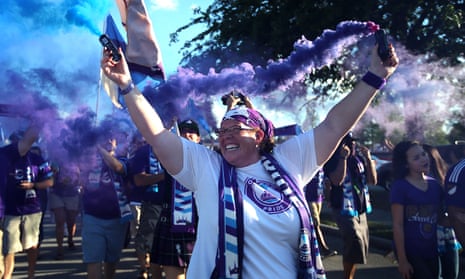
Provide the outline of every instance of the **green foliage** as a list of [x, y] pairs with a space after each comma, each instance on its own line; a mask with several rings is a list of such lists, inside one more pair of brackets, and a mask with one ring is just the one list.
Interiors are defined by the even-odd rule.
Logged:
[[463, 35], [465, 30], [465, 26], [461, 24], [464, 20], [464, 13], [465, 5], [463, 0], [453, 0], [446, 3], [442, 0], [420, 1], [407, 1], [387, 0], [382, 6], [383, 22], [393, 36], [410, 50], [419, 53], [424, 53], [428, 52], [434, 54], [439, 58], [448, 58], [452, 64], [458, 63], [457, 57], [464, 57], [464, 49], [465, 43]]
[[184, 63], [199, 62], [195, 57], [217, 57], [214, 61], [215, 66], [228, 66], [245, 60], [241, 58], [249, 57], [254, 59], [253, 63], [264, 64], [268, 59], [288, 56], [295, 41], [303, 35], [310, 39], [317, 38], [325, 28], [333, 28], [340, 22], [346, 20], [373, 21], [388, 29], [390, 35], [413, 51], [420, 53], [430, 52], [441, 58], [445, 57], [450, 58], [451, 63], [458, 63], [457, 57], [464, 57], [465, 42], [463, 37], [465, 27], [460, 23], [464, 22], [464, 11], [465, 5], [463, 0], [452, 0], [445, 4], [443, 0], [425, 1], [421, 0], [403, 1], [392, 0], [362, 1], [328, 0], [324, 1], [294, 0], [216, 0], [205, 10], [194, 10], [194, 19], [188, 24], [179, 28], [171, 37], [171, 41], [178, 41], [180, 31], [184, 32], [191, 26], [198, 24], [207, 25], [206, 30], [195, 36], [184, 44]]
[[453, 124], [452, 128], [448, 136], [448, 141], [450, 144], [454, 144], [455, 142], [459, 140], [464, 141], [465, 139], [465, 127], [463, 123], [462, 125], [463, 121], [462, 123], [457, 123]]

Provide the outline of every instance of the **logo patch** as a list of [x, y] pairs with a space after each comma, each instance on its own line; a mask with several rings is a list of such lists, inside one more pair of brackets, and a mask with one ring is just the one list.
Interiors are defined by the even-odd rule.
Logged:
[[255, 179], [247, 178], [245, 182], [245, 187], [244, 191], [248, 198], [254, 202], [258, 207], [269, 214], [279, 214], [284, 212], [288, 210], [291, 206], [291, 202], [286, 198], [284, 194], [280, 192], [275, 189], [275, 185], [270, 183], [266, 181], [256, 181]]

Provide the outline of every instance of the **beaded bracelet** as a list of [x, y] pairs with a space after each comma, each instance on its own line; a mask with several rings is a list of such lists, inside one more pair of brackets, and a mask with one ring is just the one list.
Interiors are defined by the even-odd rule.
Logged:
[[370, 86], [373, 87], [378, 90], [384, 87], [386, 83], [386, 79], [380, 77], [376, 75], [369, 71], [362, 77], [362, 80]]
[[131, 83], [124, 89], [120, 89], [120, 94], [124, 96], [125, 95], [126, 95], [132, 91], [135, 87], [134, 83], [131, 80]]

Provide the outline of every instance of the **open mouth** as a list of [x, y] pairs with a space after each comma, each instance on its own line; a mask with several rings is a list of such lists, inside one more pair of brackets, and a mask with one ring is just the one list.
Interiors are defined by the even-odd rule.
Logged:
[[225, 146], [225, 150], [230, 151], [236, 150], [239, 149], [239, 145], [231, 144], [229, 144]]

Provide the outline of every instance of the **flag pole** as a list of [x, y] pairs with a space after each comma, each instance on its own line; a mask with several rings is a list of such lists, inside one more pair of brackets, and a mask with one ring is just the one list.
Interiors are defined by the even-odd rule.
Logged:
[[95, 119], [96, 123], [94, 124], [97, 124], [98, 120], [98, 112], [99, 108], [100, 96], [102, 80], [102, 74], [101, 70], [100, 70], [98, 86], [97, 91], [96, 106], [95, 111], [96, 117]]

